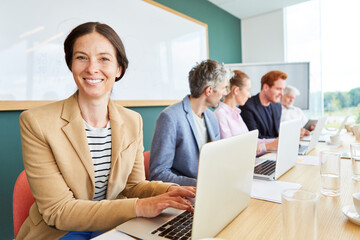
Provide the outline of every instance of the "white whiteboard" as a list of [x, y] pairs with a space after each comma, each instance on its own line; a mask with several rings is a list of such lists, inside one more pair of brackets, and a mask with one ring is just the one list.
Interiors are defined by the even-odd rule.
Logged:
[[251, 81], [251, 94], [254, 95], [261, 91], [261, 80], [262, 76], [271, 71], [278, 70], [285, 72], [289, 76], [286, 80], [286, 85], [291, 85], [295, 87], [299, 90], [301, 94], [295, 98], [294, 105], [302, 109], [309, 109], [309, 100], [310, 92], [309, 94], [310, 62], [295, 62], [291, 63], [271, 63], [237, 64], [225, 64], [233, 70], [240, 70], [246, 73], [250, 77]]
[[124, 43], [129, 61], [129, 67], [123, 78], [113, 86], [112, 98], [116, 100], [160, 100], [181, 99], [189, 93], [188, 80], [188, 72], [196, 63], [208, 58], [207, 35], [207, 26], [190, 20], [141, 0], [63, 0], [59, 1], [39, 0], [1, 0], [0, 9], [0, 100], [55, 100], [67, 98], [76, 90], [76, 86], [64, 60], [63, 42], [67, 35], [75, 26], [88, 21], [97, 21], [108, 24], [117, 32]]

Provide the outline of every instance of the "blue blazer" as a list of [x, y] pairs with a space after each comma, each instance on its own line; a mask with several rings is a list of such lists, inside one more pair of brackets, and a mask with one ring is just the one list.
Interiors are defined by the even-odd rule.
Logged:
[[248, 100], [244, 106], [240, 106], [241, 112], [241, 116], [246, 124], [250, 131], [255, 129], [259, 129], [259, 137], [260, 139], [264, 138], [268, 139], [269, 138], [277, 138], [279, 134], [279, 130], [281, 115], [282, 108], [280, 103], [270, 103], [270, 107], [272, 112], [273, 126], [270, 126], [267, 120], [266, 116], [265, 107], [261, 103], [259, 98], [259, 94], [253, 96]]
[[[189, 96], [186, 96], [182, 101], [166, 108], [160, 114], [157, 120], [154, 132], [151, 148], [149, 168], [149, 176], [150, 180], [159, 180], [176, 183], [183, 186], [196, 186], [196, 180], [198, 168], [199, 146], [196, 128], [193, 118]], [[216, 116], [212, 111], [207, 109], [204, 113], [205, 121], [210, 141], [219, 140], [220, 138], [219, 128]]]

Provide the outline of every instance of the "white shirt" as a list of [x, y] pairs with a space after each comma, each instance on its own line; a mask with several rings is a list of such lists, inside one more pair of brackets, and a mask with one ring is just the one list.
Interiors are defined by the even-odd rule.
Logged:
[[194, 121], [197, 132], [197, 139], [199, 146], [200, 149], [202, 145], [208, 142], [208, 135], [206, 126], [204, 117], [201, 118], [199, 117], [192, 111]]
[[293, 106], [289, 106], [291, 107], [287, 108], [284, 106], [282, 106], [281, 122], [286, 121], [297, 119], [300, 119], [301, 121], [302, 126], [303, 126], [307, 123], [308, 119], [307, 118], [303, 112], [300, 108]]

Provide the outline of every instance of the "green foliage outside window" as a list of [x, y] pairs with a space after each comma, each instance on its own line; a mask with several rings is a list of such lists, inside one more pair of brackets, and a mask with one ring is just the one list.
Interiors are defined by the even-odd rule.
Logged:
[[[352, 89], [348, 92], [328, 92], [324, 93], [324, 108], [326, 112], [335, 112], [340, 110], [344, 108], [354, 107], [358, 107], [360, 103], [360, 87]], [[358, 119], [359, 123], [360, 121], [359, 115]]]

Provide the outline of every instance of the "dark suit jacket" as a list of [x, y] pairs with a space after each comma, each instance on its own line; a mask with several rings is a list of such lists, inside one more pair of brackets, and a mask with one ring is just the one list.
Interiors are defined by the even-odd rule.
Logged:
[[[280, 103], [270, 103], [270, 107], [272, 111], [273, 126], [270, 126], [267, 120], [266, 116], [265, 107], [261, 103], [259, 98], [259, 94], [253, 96], [248, 100], [244, 106], [240, 106], [241, 112], [241, 116], [246, 124], [250, 131], [255, 129], [259, 129], [259, 138], [274, 138], [278, 137], [279, 132], [279, 128], [282, 108]], [[269, 131], [269, 129], [273, 129], [276, 131]], [[275, 134], [270, 133], [274, 132]]]

